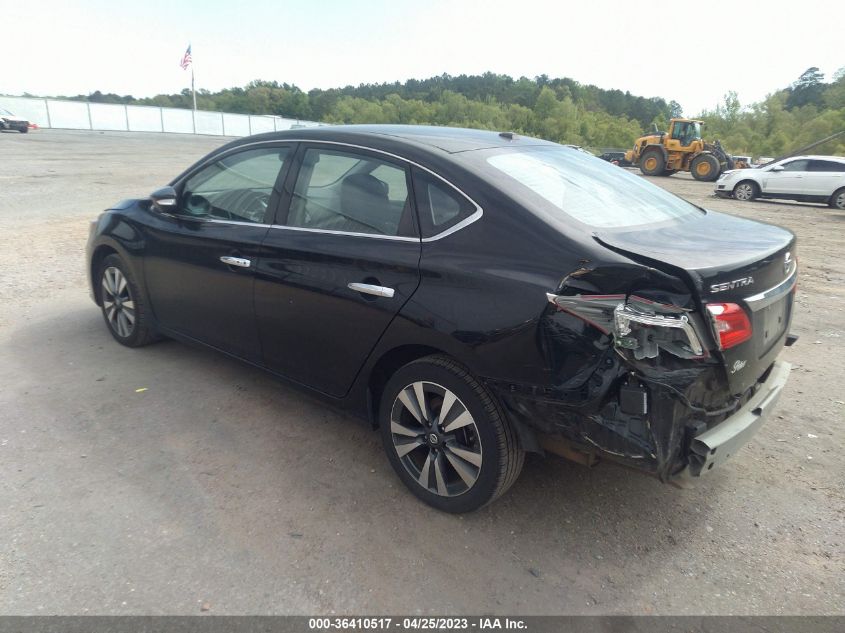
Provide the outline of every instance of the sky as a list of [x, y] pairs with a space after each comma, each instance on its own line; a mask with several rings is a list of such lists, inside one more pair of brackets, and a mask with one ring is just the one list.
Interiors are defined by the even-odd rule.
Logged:
[[744, 106], [792, 83], [807, 67], [816, 66], [829, 77], [845, 63], [842, 28], [845, 17], [845, 2], [804, 0], [799, 3], [711, 0], [707, 3], [634, 0], [551, 1], [547, 0], [299, 0], [204, 0], [200, 1], [42, 0], [36, 3], [0, 0], [4, 26], [0, 46], [0, 94], [73, 95], [98, 91], [141, 96], [178, 92], [190, 85], [190, 74], [178, 66], [189, 41], [192, 45], [197, 87], [213, 91], [262, 79], [295, 84], [304, 90], [425, 78], [442, 74], [478, 74], [488, 71], [517, 76], [569, 77], [585, 84], [679, 101], [688, 117], [716, 106], [728, 90], [735, 90]]

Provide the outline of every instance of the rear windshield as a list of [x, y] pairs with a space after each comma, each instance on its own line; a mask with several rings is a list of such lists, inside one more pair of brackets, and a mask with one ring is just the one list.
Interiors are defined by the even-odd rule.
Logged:
[[557, 221], [565, 220], [567, 216], [590, 227], [608, 229], [627, 228], [676, 220], [702, 214], [701, 209], [651, 183], [640, 176], [584, 152], [560, 146], [527, 147], [490, 156], [485, 160], [494, 170], [495, 181], [517, 199], [524, 202], [531, 208], [550, 215]]

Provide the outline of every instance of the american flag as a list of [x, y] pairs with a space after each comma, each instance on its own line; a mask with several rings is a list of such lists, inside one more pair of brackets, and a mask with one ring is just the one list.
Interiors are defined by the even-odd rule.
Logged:
[[180, 65], [184, 71], [190, 66], [192, 62], [191, 49], [190, 43], [184, 54], [180, 63]]

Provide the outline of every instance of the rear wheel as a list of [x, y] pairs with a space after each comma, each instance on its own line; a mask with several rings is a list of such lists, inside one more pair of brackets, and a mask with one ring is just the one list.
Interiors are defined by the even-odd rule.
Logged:
[[19, 132], [22, 133], [28, 133], [28, 127], [21, 127], [23, 128], [19, 128]]
[[841, 210], [845, 210], [845, 187], [836, 191], [831, 197], [829, 203], [831, 207]]
[[155, 341], [158, 337], [150, 325], [150, 315], [141, 291], [128, 267], [118, 255], [110, 255], [103, 260], [98, 276], [99, 283], [97, 287], [104, 319], [113, 337], [120, 343], [129, 347], [139, 347]]
[[751, 201], [759, 196], [759, 189], [756, 183], [749, 181], [743, 181], [736, 185], [733, 190], [733, 195], [734, 199], [742, 201]]
[[665, 160], [662, 152], [655, 150], [647, 150], [641, 157], [639, 162], [642, 173], [649, 176], [653, 176], [664, 175], [665, 164]]
[[690, 168], [693, 177], [697, 180], [711, 182], [717, 180], [721, 169], [720, 164], [717, 158], [711, 154], [700, 154], [692, 160]]
[[419, 498], [435, 508], [452, 513], [471, 512], [491, 502], [500, 496], [513, 484], [522, 468], [524, 456], [515, 433], [488, 390], [464, 368], [447, 357], [431, 356], [410, 363], [398, 370], [386, 385], [380, 404], [379, 418], [382, 440], [392, 466], [405, 485]]

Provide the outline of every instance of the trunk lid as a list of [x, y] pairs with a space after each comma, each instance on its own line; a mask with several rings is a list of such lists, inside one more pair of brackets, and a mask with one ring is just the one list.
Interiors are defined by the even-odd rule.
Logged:
[[661, 227], [624, 231], [597, 232], [594, 237], [605, 246], [670, 274], [681, 275], [691, 286], [705, 321], [710, 322], [706, 307], [707, 303], [735, 303], [744, 309], [752, 325], [753, 335], [749, 340], [721, 352], [728, 384], [732, 393], [741, 394], [757, 381], [772, 363], [784, 344], [792, 315], [794, 281], [797, 275], [795, 256], [795, 236], [788, 230], [719, 213], [708, 211], [707, 215]]

